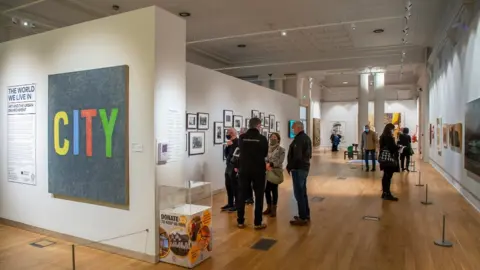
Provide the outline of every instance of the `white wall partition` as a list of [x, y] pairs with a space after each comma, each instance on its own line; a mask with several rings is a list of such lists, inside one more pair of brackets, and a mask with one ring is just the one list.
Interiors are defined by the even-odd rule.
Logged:
[[[172, 76], [176, 76], [181, 81], [185, 73], [185, 55], [184, 50], [185, 34], [185, 23], [179, 18], [155, 7], [151, 7], [72, 26], [0, 44], [0, 137], [0, 217], [33, 226], [93, 241], [115, 237], [144, 230], [143, 233], [106, 242], [106, 244], [153, 257], [156, 253], [155, 187], [154, 86], [158, 88], [171, 87]], [[128, 210], [113, 208], [91, 204], [53, 198], [48, 191], [48, 84], [48, 75], [114, 66], [127, 64], [129, 68], [129, 158], [129, 186], [130, 202]], [[32, 186], [8, 182], [7, 178], [6, 97], [7, 86], [24, 84], [37, 83], [37, 129], [36, 134], [37, 186]], [[165, 73], [165, 68], [159, 67], [162, 73], [155, 74], [157, 62], [169, 65], [170, 71]], [[156, 53], [156, 48], [178, 47], [178, 50]], [[169, 25], [157, 31], [160, 25]]]
[[251, 118], [251, 110], [258, 110], [268, 115], [273, 114], [280, 123], [280, 132], [282, 139], [282, 146], [287, 148], [291, 141], [288, 137], [288, 120], [299, 120], [299, 107], [297, 98], [232, 77], [224, 74], [191, 64], [187, 64], [187, 113], [194, 113], [202, 112], [209, 113], [210, 127], [205, 136], [205, 154], [187, 157], [185, 169], [187, 176], [187, 180], [199, 180], [211, 182], [213, 190], [224, 189], [224, 179], [225, 163], [222, 157], [223, 145], [213, 145], [213, 122], [223, 122], [223, 110], [233, 110], [234, 115], [240, 115], [246, 118]]
[[[475, 206], [480, 210], [480, 177], [465, 170], [465, 152], [467, 147], [471, 147], [465, 140], [465, 132], [468, 127], [465, 126], [465, 115], [467, 103], [480, 98], [480, 69], [478, 68], [480, 61], [480, 53], [478, 49], [480, 45], [480, 29], [478, 26], [479, 18], [476, 17], [469, 33], [465, 32], [464, 38], [459, 42], [455, 48], [448, 47], [448, 42], [443, 54], [439, 56], [436, 61], [439, 68], [435, 71], [434, 77], [431, 81], [429, 92], [430, 96], [429, 105], [429, 113], [430, 123], [435, 125], [436, 130], [436, 118], [442, 118], [443, 123], [450, 124], [463, 123], [462, 152], [453, 150], [455, 149], [441, 147], [441, 156], [437, 150], [436, 138], [433, 140], [431, 145], [427, 144], [424, 148], [429, 151], [430, 162]], [[478, 131], [478, 127], [472, 126], [470, 128]]]

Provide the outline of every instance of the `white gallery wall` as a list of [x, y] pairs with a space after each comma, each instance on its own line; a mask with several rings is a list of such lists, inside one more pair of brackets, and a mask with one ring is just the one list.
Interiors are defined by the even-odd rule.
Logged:
[[[350, 145], [353, 143], [358, 143], [357, 135], [358, 119], [358, 102], [354, 101], [350, 102], [321, 102], [321, 146], [329, 146], [330, 142], [331, 128], [332, 122], [340, 121], [345, 123], [345, 141], [344, 145]], [[417, 100], [393, 100], [385, 102], [385, 113], [390, 113], [401, 112], [404, 119], [402, 122], [404, 126], [410, 128], [410, 135], [414, 135], [418, 124]], [[369, 101], [369, 114], [373, 115], [374, 109], [374, 103]], [[376, 132], [381, 132], [383, 127]]]
[[[177, 51], [160, 54], [155, 49], [169, 46], [164, 44], [177, 41], [185, 43], [185, 35], [179, 39], [178, 33], [185, 33], [185, 25], [182, 20], [171, 14], [157, 8], [151, 7], [72, 26], [0, 44], [0, 147], [0, 217], [6, 219], [65, 234], [94, 241], [115, 237], [148, 229], [146, 232], [106, 242], [106, 244], [142, 254], [156, 256], [155, 183], [154, 86], [163, 87], [160, 82], [167, 82], [172, 79], [160, 77], [176, 75], [171, 72], [164, 74], [155, 74], [157, 62], [162, 61], [177, 68], [175, 62], [185, 63], [185, 54]], [[128, 210], [53, 198], [48, 191], [48, 75], [114, 66], [129, 65], [129, 71], [129, 170], [129, 192], [130, 202]], [[6, 135], [7, 125], [6, 108], [7, 86], [25, 84], [37, 83], [36, 175], [37, 182], [36, 186], [7, 182], [7, 140]], [[161, 23], [169, 26], [160, 33], [155, 29]], [[184, 77], [184, 70], [179, 69], [177, 77]], [[136, 149], [132, 151], [132, 144], [136, 144]]]
[[223, 189], [225, 184], [224, 174], [225, 166], [222, 155], [223, 145], [214, 145], [213, 122], [223, 122], [223, 110], [232, 110], [235, 115], [242, 115], [245, 122], [245, 118], [251, 118], [251, 110], [258, 110], [266, 115], [273, 114], [280, 123], [280, 134], [282, 138], [282, 146], [287, 149], [291, 141], [288, 137], [288, 121], [299, 119], [299, 108], [298, 101], [295, 97], [266, 88], [214, 71], [188, 63], [187, 68], [187, 113], [209, 113], [209, 130], [205, 131], [205, 154], [188, 157], [185, 165], [187, 180], [205, 181], [211, 182], [213, 190]]
[[[442, 118], [442, 123], [449, 124], [463, 123], [462, 152], [455, 151], [449, 147], [445, 148], [441, 145], [441, 154], [440, 156], [437, 149], [436, 138], [441, 135], [436, 133], [431, 145], [428, 142], [424, 149], [429, 149], [429, 155], [432, 165], [440, 171], [476, 208], [480, 210], [480, 177], [473, 174], [464, 169], [464, 164], [465, 160], [464, 156], [465, 150], [468, 146], [465, 140], [465, 115], [467, 103], [480, 98], [480, 71], [479, 67], [480, 59], [480, 53], [478, 49], [480, 46], [480, 36], [479, 19], [477, 16], [473, 21], [469, 32], [465, 31], [463, 39], [453, 48], [448, 42], [443, 52], [435, 62], [436, 69], [430, 83], [429, 96], [429, 116], [430, 124], [434, 124], [436, 129], [436, 118]], [[479, 126], [470, 128], [478, 130]]]

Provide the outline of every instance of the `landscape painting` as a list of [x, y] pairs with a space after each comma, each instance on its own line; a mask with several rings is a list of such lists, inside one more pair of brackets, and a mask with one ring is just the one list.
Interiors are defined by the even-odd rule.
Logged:
[[480, 111], [480, 98], [467, 103], [465, 117], [465, 162], [464, 162], [466, 170], [476, 175], [476, 176], [480, 176]]
[[463, 144], [463, 127], [462, 123], [458, 123], [454, 125], [453, 126], [453, 137], [452, 142], [453, 140], [453, 144], [452, 148], [457, 152], [460, 153], [462, 152]]
[[399, 133], [402, 127], [402, 117], [401, 113], [397, 112], [398, 113], [385, 113], [384, 116], [384, 124], [392, 123], [395, 126], [394, 135], [395, 138], [398, 138]]
[[442, 118], [437, 118], [436, 121], [436, 126], [437, 128], [436, 133], [437, 139], [436, 137], [437, 147], [437, 151], [439, 156], [442, 156], [442, 149], [441, 145], [442, 139], [441, 141], [442, 127]]
[[443, 146], [444, 148], [448, 148], [448, 141], [449, 135], [448, 137], [449, 131], [449, 125], [447, 124], [443, 124]]

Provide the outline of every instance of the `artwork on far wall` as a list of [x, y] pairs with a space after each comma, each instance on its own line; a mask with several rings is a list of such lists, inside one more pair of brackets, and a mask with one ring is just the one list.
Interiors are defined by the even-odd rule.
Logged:
[[270, 118], [266, 117], [265, 116], [264, 121], [263, 127], [267, 129], [269, 129], [270, 125]]
[[435, 131], [434, 133], [435, 128], [433, 124], [430, 124], [430, 141], [429, 139], [430, 146], [431, 146], [434, 140], [435, 136]]
[[441, 145], [442, 141], [441, 139], [442, 131], [442, 118], [437, 118], [436, 120], [436, 124], [437, 130], [436, 128], [436, 133], [437, 139], [436, 137], [437, 152], [440, 157], [442, 154], [442, 149]]
[[223, 115], [223, 119], [224, 127], [227, 128], [232, 128], [233, 126], [233, 111], [229, 110], [224, 110]]
[[385, 113], [384, 116], [384, 124], [392, 123], [395, 126], [394, 135], [395, 138], [398, 138], [399, 133], [401, 129], [402, 128], [403, 128], [402, 118], [402, 114], [398, 112], [394, 112], [396, 113]]
[[245, 126], [244, 127], [248, 129], [249, 127], [249, 122], [251, 118], [246, 118], [245, 121]]
[[252, 110], [251, 113], [251, 118], [260, 118], [260, 112], [257, 110]]
[[320, 119], [318, 118], [313, 118], [313, 143], [312, 141], [313, 147], [319, 147], [320, 145]]
[[129, 208], [129, 155], [130, 151], [129, 132], [129, 66], [119, 66], [48, 75], [48, 129], [48, 145], [47, 149], [48, 163], [48, 191], [56, 198], [66, 199], [112, 207]]
[[273, 115], [269, 115], [269, 131], [271, 132], [275, 132], [276, 130], [276, 128], [275, 123], [276, 125], [275, 116]]
[[243, 122], [243, 116], [238, 115], [234, 115], [233, 118], [233, 126], [238, 132], [242, 128]]
[[276, 132], [280, 132], [280, 122], [278, 121], [276, 121]]
[[224, 142], [225, 144], [228, 140], [227, 137], [228, 129], [224, 129]]
[[260, 118], [262, 126], [265, 126], [264, 119], [265, 121], [265, 113], [261, 112], [260, 114]]
[[454, 131], [455, 125], [451, 124], [452, 125], [448, 125], [448, 139], [450, 147], [452, 150], [454, 147]]
[[187, 129], [197, 129], [197, 116], [196, 114], [188, 113], [186, 115], [186, 125]]
[[223, 122], [214, 122], [214, 144], [223, 144], [225, 139], [224, 138], [224, 129]]
[[267, 128], [263, 128], [262, 131], [262, 135], [266, 137], [268, 140], [269, 134], [269, 130]]
[[463, 127], [462, 123], [458, 123], [454, 125], [453, 126], [453, 148], [456, 152], [460, 153], [462, 152], [463, 144]]
[[448, 139], [449, 129], [449, 125], [447, 124], [443, 124], [443, 146], [446, 150], [448, 147]]
[[201, 155], [205, 153], [205, 132], [201, 131], [191, 131], [193, 132], [189, 132], [189, 148], [188, 152], [189, 156], [197, 155]]
[[293, 124], [295, 123], [295, 120], [289, 120], [288, 125], [288, 130], [289, 138], [293, 139], [295, 136], [293, 128]]
[[465, 117], [465, 154], [464, 152], [465, 160], [465, 169], [471, 173], [476, 174], [474, 175], [479, 176], [473, 179], [480, 177], [480, 113], [480, 98], [467, 103]]
[[342, 121], [332, 121], [330, 125], [331, 129], [330, 134], [337, 134], [341, 136], [341, 143], [345, 143], [346, 141], [345, 137], [346, 129], [346, 122]]
[[197, 128], [199, 130], [208, 130], [209, 128], [209, 114], [207, 113], [199, 113], [201, 112], [197, 113], [197, 121], [198, 125]]

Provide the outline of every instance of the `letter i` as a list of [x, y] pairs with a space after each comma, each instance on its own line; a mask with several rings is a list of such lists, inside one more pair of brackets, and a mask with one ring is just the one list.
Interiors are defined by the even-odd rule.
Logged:
[[73, 124], [73, 137], [74, 147], [73, 151], [74, 155], [79, 155], [79, 110], [73, 110], [73, 117], [74, 115]]

